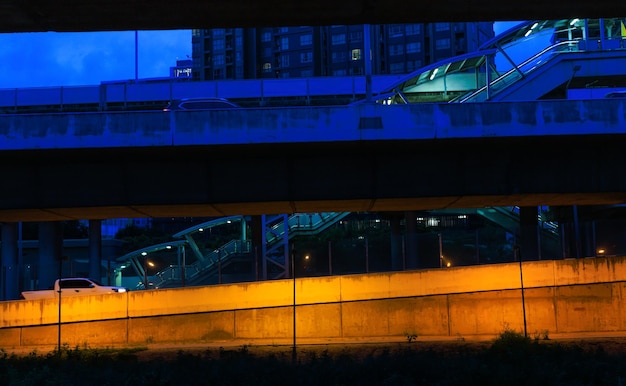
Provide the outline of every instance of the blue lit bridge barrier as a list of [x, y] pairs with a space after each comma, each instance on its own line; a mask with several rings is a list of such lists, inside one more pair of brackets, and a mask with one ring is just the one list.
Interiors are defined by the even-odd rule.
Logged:
[[[290, 79], [229, 80], [194, 82], [174, 80], [170, 78], [103, 82], [99, 85], [0, 89], [0, 113], [62, 112], [140, 110], [162, 110], [170, 100], [197, 97], [211, 97], [226, 98], [236, 102], [251, 104], [255, 106], [290, 104], [298, 103], [304, 105], [333, 100], [341, 97], [351, 102], [364, 96], [366, 87], [365, 76], [347, 76], [345, 77], [317, 77]], [[400, 79], [400, 75], [381, 75], [372, 77], [372, 90], [377, 91]]]
[[130, 148], [168, 146], [234, 145], [352, 141], [435, 140], [450, 138], [499, 138], [523, 136], [605, 134], [626, 134], [624, 100], [618, 99], [597, 100], [509, 102], [495, 103], [386, 105], [364, 104], [354, 106], [234, 109], [228, 111], [87, 113], [0, 115], [0, 150], [36, 150], [95, 148]]

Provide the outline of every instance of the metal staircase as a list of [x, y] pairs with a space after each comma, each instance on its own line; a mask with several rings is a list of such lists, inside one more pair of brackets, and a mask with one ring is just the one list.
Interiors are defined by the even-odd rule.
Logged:
[[[252, 244], [246, 234], [246, 219], [242, 216], [230, 216], [209, 221], [186, 229], [173, 235], [174, 238], [184, 239], [143, 248], [129, 253], [117, 259], [121, 268], [130, 265], [140, 279], [136, 289], [177, 287], [183, 285], [195, 285], [204, 284], [219, 277], [218, 282], [221, 282], [222, 271], [230, 265], [241, 260], [249, 259], [252, 254]], [[279, 278], [288, 276], [289, 267], [287, 255], [289, 240], [295, 237], [320, 233], [347, 216], [350, 212], [329, 212], [271, 216], [262, 215], [263, 230], [262, 279]], [[214, 227], [241, 221], [241, 239], [231, 240], [220, 247], [207, 252], [202, 252], [193, 236]], [[176, 262], [149, 275], [148, 256], [155, 253], [173, 253], [176, 252]], [[191, 256], [187, 256], [187, 250], [191, 250]]]

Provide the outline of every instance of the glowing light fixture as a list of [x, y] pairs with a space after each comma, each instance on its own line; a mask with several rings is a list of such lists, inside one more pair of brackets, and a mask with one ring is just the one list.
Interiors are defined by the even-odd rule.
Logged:
[[438, 68], [435, 68], [431, 74], [429, 78], [429, 80], [433, 80], [438, 71]]
[[145, 251], [141, 253], [142, 256], [146, 256], [147, 255], [147, 251], [146, 253]]

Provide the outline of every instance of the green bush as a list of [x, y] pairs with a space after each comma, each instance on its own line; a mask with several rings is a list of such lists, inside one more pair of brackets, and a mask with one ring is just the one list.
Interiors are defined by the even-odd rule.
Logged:
[[491, 385], [616, 385], [626, 377], [626, 354], [609, 354], [601, 349], [585, 350], [576, 346], [566, 346], [550, 341], [534, 340], [512, 330], [506, 330], [488, 345], [455, 341], [439, 343], [424, 342], [418, 345], [403, 344], [370, 346], [365, 344], [348, 346], [339, 351], [318, 348], [298, 348], [296, 361], [292, 361], [291, 348], [268, 346], [265, 351], [257, 346], [246, 346], [230, 349], [223, 348], [192, 352], [178, 351], [172, 354], [160, 356], [158, 352], [142, 355], [144, 348], [124, 349], [92, 349], [84, 347], [63, 347], [48, 354], [31, 353], [20, 357], [0, 349], [0, 385], [62, 385], [66, 386], [77, 385], [158, 385], [304, 385]]

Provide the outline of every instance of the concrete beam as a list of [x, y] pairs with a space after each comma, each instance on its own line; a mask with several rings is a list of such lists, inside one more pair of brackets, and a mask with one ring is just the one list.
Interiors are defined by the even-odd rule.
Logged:
[[[102, 114], [75, 114], [0, 117], [0, 178], [7, 188], [0, 192], [0, 221], [44, 221], [115, 218], [246, 215], [334, 211], [399, 211], [492, 206], [605, 205], [626, 203], [623, 150], [626, 146], [626, 122], [623, 101], [605, 100], [452, 105], [337, 107], [201, 112], [182, 115], [158, 113]], [[359, 119], [371, 115], [381, 116], [381, 129], [359, 129]]]
[[260, 2], [238, 0], [234, 1], [202, 0], [180, 0], [175, 3], [140, 0], [110, 1], [94, 0], [88, 2], [77, 0], [58, 0], [52, 3], [45, 0], [3, 0], [0, 4], [0, 32], [74, 31], [135, 30], [253, 27], [267, 26], [357, 24], [410, 23], [448, 21], [478, 21], [539, 19], [613, 17], [626, 14], [626, 5], [612, 0], [601, 0], [590, 2], [580, 0], [555, 2], [525, 1], [523, 7], [513, 6], [509, 3], [478, 0], [470, 2], [459, 0], [442, 0], [437, 2], [393, 0], [378, 2], [363, 0], [345, 0], [340, 2], [328, 0], [302, 1], [267, 0]]

